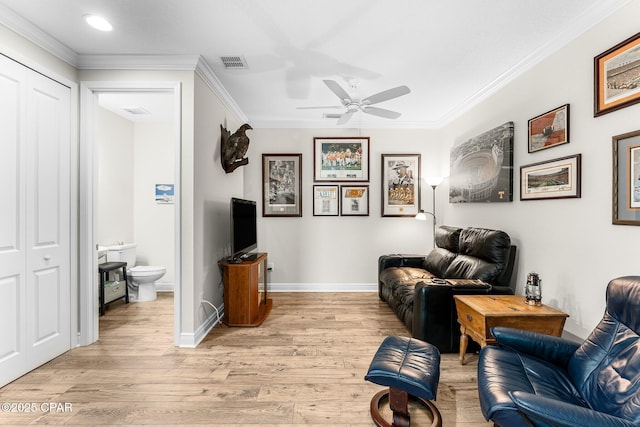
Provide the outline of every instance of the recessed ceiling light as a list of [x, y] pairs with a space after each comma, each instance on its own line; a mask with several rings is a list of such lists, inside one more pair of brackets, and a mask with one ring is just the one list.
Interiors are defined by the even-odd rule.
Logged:
[[96, 15], [85, 15], [84, 18], [87, 23], [92, 27], [98, 30], [103, 31], [111, 31], [113, 28], [111, 24], [104, 18]]

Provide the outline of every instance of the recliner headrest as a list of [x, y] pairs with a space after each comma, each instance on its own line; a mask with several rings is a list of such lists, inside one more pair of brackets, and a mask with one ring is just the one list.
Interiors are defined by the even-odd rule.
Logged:
[[455, 253], [458, 253], [459, 249], [459, 240], [462, 228], [443, 225], [436, 228], [435, 242], [437, 247], [443, 248]]
[[640, 334], [640, 299], [640, 276], [626, 276], [614, 279], [610, 281], [607, 287], [606, 298], [607, 302], [606, 309], [612, 317], [638, 334]]
[[491, 263], [507, 265], [511, 241], [509, 236], [505, 231], [480, 228], [470, 227], [462, 230], [460, 234], [459, 247], [461, 254], [473, 256], [487, 261]]

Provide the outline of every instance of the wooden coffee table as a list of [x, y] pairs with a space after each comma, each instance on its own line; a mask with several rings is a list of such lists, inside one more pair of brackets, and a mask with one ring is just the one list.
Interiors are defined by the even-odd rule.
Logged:
[[461, 333], [459, 362], [463, 365], [469, 337], [483, 347], [496, 342], [490, 331], [492, 326], [504, 326], [516, 328], [558, 336], [562, 334], [564, 324], [568, 314], [546, 305], [539, 306], [527, 305], [524, 296], [514, 295], [454, 295]]

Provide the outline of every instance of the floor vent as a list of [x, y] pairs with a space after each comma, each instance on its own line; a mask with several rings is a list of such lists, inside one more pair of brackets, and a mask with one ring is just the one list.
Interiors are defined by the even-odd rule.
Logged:
[[240, 56], [222, 56], [221, 59], [225, 68], [230, 69], [243, 69], [248, 68], [245, 61], [244, 57]]

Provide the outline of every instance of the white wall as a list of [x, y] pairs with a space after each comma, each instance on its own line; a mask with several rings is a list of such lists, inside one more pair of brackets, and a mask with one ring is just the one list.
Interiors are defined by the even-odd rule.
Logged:
[[101, 246], [113, 245], [120, 241], [125, 242], [134, 242], [133, 204], [134, 160], [133, 150], [134, 144], [134, 128], [133, 123], [103, 108], [98, 108], [96, 120], [95, 136], [98, 149], [98, 185], [97, 242]]
[[[359, 136], [357, 130], [297, 129], [261, 129], [248, 132], [251, 142], [249, 150], [250, 164], [244, 167], [245, 179], [245, 197], [258, 202], [258, 212], [262, 213], [262, 153], [302, 153], [302, 218], [258, 217], [258, 251], [269, 253], [269, 262], [275, 265], [270, 277], [273, 289], [342, 290], [377, 290], [377, 257], [387, 253], [424, 253], [433, 246], [431, 221], [424, 222], [408, 217], [381, 217], [381, 154], [421, 154], [421, 177], [441, 174], [446, 166], [442, 161], [441, 145], [437, 132], [425, 130], [398, 130], [362, 129], [361, 136], [370, 136], [370, 204], [368, 217], [353, 217], [345, 216], [331, 217], [313, 216], [313, 138], [320, 136]], [[422, 208], [432, 211], [431, 187], [422, 182]]]
[[155, 201], [155, 184], [175, 184], [175, 153], [173, 123], [136, 123], [134, 127], [133, 164], [133, 203], [134, 241], [137, 245], [137, 264], [162, 266], [167, 269], [165, 274], [157, 283], [158, 290], [172, 290], [175, 282], [175, 204], [160, 204]]
[[[584, 338], [599, 320], [604, 310], [606, 285], [610, 279], [623, 275], [640, 274], [637, 256], [637, 243], [640, 239], [640, 227], [612, 225], [612, 136], [640, 129], [640, 104], [596, 118], [593, 117], [593, 57], [638, 32], [637, 19], [640, 14], [640, 2], [632, 2], [600, 25], [561, 50], [452, 123], [443, 130], [443, 142], [449, 146], [507, 121], [513, 121], [515, 125], [514, 174], [514, 202], [509, 204], [443, 204], [444, 214], [447, 222], [458, 225], [475, 225], [502, 228], [510, 234], [519, 247], [519, 259], [517, 281], [520, 293], [528, 272], [538, 272], [543, 281], [543, 301], [570, 313], [565, 330]], [[520, 166], [582, 152], [582, 197], [578, 199], [520, 201]], [[527, 128], [529, 119], [566, 103], [570, 103], [570, 143], [529, 154], [527, 150]]]

